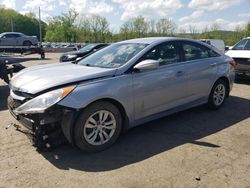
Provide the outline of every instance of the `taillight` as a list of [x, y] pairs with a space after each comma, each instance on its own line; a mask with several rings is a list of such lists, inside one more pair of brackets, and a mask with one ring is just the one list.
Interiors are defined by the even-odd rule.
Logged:
[[237, 63], [233, 60], [228, 62], [228, 63], [235, 69], [237, 65]]

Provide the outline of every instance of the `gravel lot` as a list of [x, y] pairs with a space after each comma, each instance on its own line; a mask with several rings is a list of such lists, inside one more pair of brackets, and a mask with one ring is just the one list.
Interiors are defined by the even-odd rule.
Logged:
[[[250, 80], [235, 84], [230, 97], [226, 102], [223, 108], [217, 111], [210, 111], [202, 106], [163, 118], [132, 129], [122, 136], [113, 147], [101, 153], [89, 154], [83, 153], [69, 145], [62, 146], [50, 152], [38, 153], [24, 134], [16, 131], [14, 127], [6, 128], [11, 122], [15, 122], [7, 110], [6, 101], [9, 91], [7, 85], [0, 81], [0, 180], [0, 187], [99, 187], [197, 187], [250, 187]], [[37, 55], [30, 56], [30, 61], [23, 64], [28, 66], [58, 61], [59, 54], [46, 54], [48, 59], [42, 60], [36, 59]]]

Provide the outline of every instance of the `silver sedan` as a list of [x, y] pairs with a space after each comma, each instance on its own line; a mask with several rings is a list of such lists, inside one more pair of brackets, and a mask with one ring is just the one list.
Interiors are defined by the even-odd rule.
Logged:
[[38, 40], [36, 36], [28, 36], [22, 33], [16, 32], [7, 32], [5, 33], [1, 33], [0, 36], [0, 46], [25, 46], [38, 45]]
[[145, 38], [124, 41], [113, 44], [93, 54], [78, 62], [40, 66], [25, 69], [12, 78], [10, 85], [11, 90], [9, 100], [9, 108], [12, 115], [36, 134], [34, 141], [41, 147], [45, 141], [39, 138], [49, 137], [57, 131], [62, 132], [69, 142], [85, 151], [100, 151], [112, 145], [117, 139], [122, 131], [127, 129], [170, 114], [199, 105], [205, 104], [212, 109], [217, 109], [221, 107], [231, 91], [234, 80], [234, 69], [236, 64], [231, 58], [223, 54], [213, 47], [197, 41], [178, 38]]

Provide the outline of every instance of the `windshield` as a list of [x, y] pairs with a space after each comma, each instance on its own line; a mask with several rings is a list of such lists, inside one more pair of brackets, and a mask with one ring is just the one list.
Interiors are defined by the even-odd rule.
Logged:
[[250, 50], [250, 39], [244, 39], [242, 40], [235, 45], [232, 49], [233, 50]]
[[85, 46], [78, 51], [89, 51], [93, 49], [96, 45], [97, 44], [89, 44]]
[[147, 44], [127, 43], [117, 43], [103, 49], [93, 54], [78, 62], [78, 64], [89, 66], [94, 66], [108, 68], [117, 68], [123, 65], [131, 59], [143, 49], [147, 46]]

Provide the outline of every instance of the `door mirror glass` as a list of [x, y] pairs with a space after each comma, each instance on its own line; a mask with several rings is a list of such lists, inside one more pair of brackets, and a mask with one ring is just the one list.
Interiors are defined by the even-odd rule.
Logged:
[[159, 61], [150, 59], [146, 60], [144, 60], [139, 63], [133, 67], [135, 68], [133, 69], [142, 70], [153, 70], [158, 68], [159, 66]]

